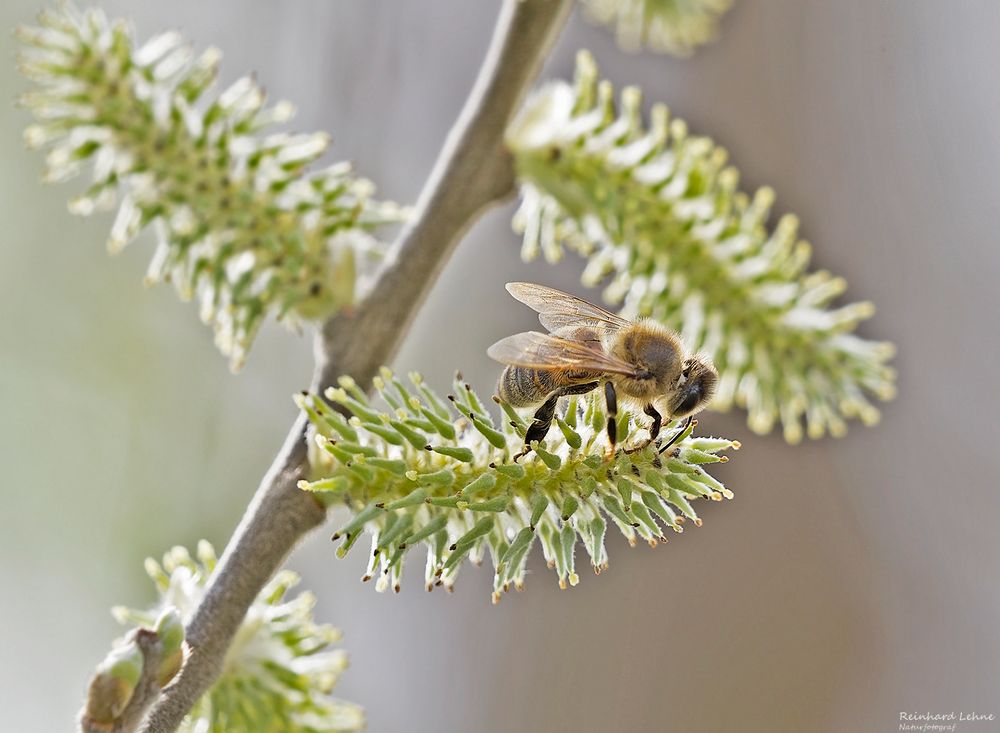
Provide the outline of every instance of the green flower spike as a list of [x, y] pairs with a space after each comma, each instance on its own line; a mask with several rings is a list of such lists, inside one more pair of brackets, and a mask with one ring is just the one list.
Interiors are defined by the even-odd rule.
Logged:
[[[296, 574], [287, 570], [281, 572], [262, 590], [248, 612], [226, 656], [222, 672], [212, 688], [198, 701], [180, 730], [186, 733], [228, 733], [232, 731], [253, 731], [257, 733], [335, 733], [362, 730], [365, 720], [361, 707], [330, 697], [330, 692], [348, 663], [345, 652], [327, 648], [341, 638], [338, 630], [326, 625], [317, 625], [311, 616], [315, 598], [308, 592], [286, 600], [285, 595], [299, 580]], [[204, 540], [198, 545], [198, 559], [193, 559], [183, 547], [175, 547], [164, 556], [162, 565], [151, 558], [146, 561], [146, 569], [160, 593], [160, 604], [149, 612], [117, 607], [112, 612], [121, 623], [156, 626], [164, 643], [183, 638], [176, 635], [177, 622], [163, 618], [157, 623], [158, 608], [173, 607], [185, 621], [197, 607], [217, 559], [213, 548]]]
[[591, 286], [611, 277], [603, 295], [608, 302], [622, 305], [624, 316], [650, 316], [679, 331], [690, 348], [710, 355], [721, 375], [713, 407], [724, 410], [734, 403], [749, 410], [748, 424], [757, 433], [768, 433], [779, 419], [789, 442], [801, 441], [803, 417], [809, 437], [844, 434], [848, 417], [873, 425], [880, 415], [867, 396], [889, 399], [894, 395], [894, 371], [885, 364], [895, 351], [890, 343], [864, 340], [851, 332], [875, 311], [870, 302], [828, 307], [847, 288], [844, 280], [825, 271], [806, 272], [811, 247], [797, 237], [798, 218], [785, 214], [770, 231], [766, 223], [775, 196], [768, 187], [751, 197], [737, 190], [738, 171], [726, 165], [726, 152], [707, 138], [689, 135], [684, 121], [670, 119], [666, 106], [653, 105], [648, 129], [642, 123], [640, 90], [625, 88], [617, 111], [610, 82], [599, 81], [593, 58], [585, 51], [578, 56], [576, 85], [554, 82], [537, 92], [508, 130], [507, 144], [515, 156], [523, 199], [514, 226], [524, 233], [523, 256], [558, 260], [566, 248], [588, 259], [582, 280]]
[[696, 48], [711, 41], [716, 37], [719, 18], [729, 9], [733, 0], [583, 0], [586, 14], [592, 21], [609, 26], [614, 26], [617, 40], [622, 48], [632, 51], [645, 47], [657, 52], [663, 52], [683, 57], [691, 55]]
[[[499, 425], [473, 390], [457, 375], [453, 393], [444, 401], [428, 388], [419, 375], [411, 374], [409, 387], [385, 368], [373, 384], [385, 407], [376, 407], [352, 379], [345, 377], [325, 395], [338, 409], [308, 392], [296, 397], [310, 419], [312, 480], [300, 482], [300, 487], [346, 505], [352, 516], [332, 537], [342, 542], [336, 553], [342, 558], [365, 532], [372, 537], [364, 581], [377, 576], [376, 590], [399, 589], [405, 553], [419, 543], [427, 545], [426, 587], [452, 587], [463, 559], [479, 564], [488, 552], [495, 571], [493, 602], [506, 590], [523, 586], [529, 552], [537, 540], [561, 587], [578, 583], [575, 559], [576, 542], [579, 537], [597, 574], [608, 565], [604, 539], [609, 521], [633, 544], [639, 536], [653, 546], [666, 541], [665, 528], [680, 532], [686, 519], [700, 526], [693, 500], [732, 498], [732, 493], [703, 469], [703, 464], [728, 460], [718, 452], [740, 447], [735, 441], [693, 436], [689, 427], [668, 452], [659, 455], [654, 445], [627, 456], [622, 450], [608, 458], [603, 401], [593, 395], [569, 399], [566, 414], [557, 418], [544, 443], [518, 462], [513, 460], [522, 447], [526, 428], [523, 417], [502, 403], [503, 417]], [[634, 428], [629, 413], [619, 414], [620, 444], [641, 440], [647, 431]], [[681, 425], [673, 424], [663, 427], [667, 440]]]
[[38, 85], [21, 99], [39, 120], [24, 135], [30, 147], [49, 146], [45, 179], [59, 182], [80, 173], [86, 161], [93, 161], [93, 185], [70, 203], [70, 210], [83, 216], [119, 204], [108, 245], [116, 253], [149, 224], [154, 224], [159, 242], [148, 271], [147, 282], [171, 280], [184, 300], [198, 295], [203, 320], [214, 327], [219, 348], [238, 369], [260, 325], [269, 313], [292, 324], [322, 318], [353, 302], [359, 275], [372, 268], [383, 247], [368, 232], [379, 225], [400, 220], [405, 213], [397, 206], [372, 200], [373, 184], [354, 177], [345, 163], [307, 174], [305, 168], [323, 154], [330, 143], [327, 134], [262, 133], [290, 119], [294, 110], [287, 101], [265, 108], [263, 91], [252, 78], [240, 79], [212, 100], [206, 93], [216, 79], [220, 53], [211, 47], [196, 58], [176, 33], [163, 33], [137, 48], [124, 21], [108, 21], [98, 9], [81, 14], [66, 6], [41, 14], [38, 28], [20, 28], [17, 34], [26, 47], [19, 56], [21, 71]]

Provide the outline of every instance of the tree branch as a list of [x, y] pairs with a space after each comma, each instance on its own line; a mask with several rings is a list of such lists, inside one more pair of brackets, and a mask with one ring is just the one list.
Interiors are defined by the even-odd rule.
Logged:
[[160, 689], [159, 670], [161, 660], [160, 639], [154, 630], [141, 628], [134, 631], [134, 639], [142, 653], [144, 662], [141, 677], [127, 706], [112, 728], [113, 733], [132, 731], [138, 726], [150, 704], [155, 700]]
[[[78, 730], [82, 733], [130, 733], [136, 730], [149, 708], [160, 695], [164, 676], [168, 679], [177, 669], [166, 670], [162, 668], [165, 661], [163, 643], [157, 630], [141, 627], [132, 631], [126, 641], [114, 650], [98, 668], [91, 681], [83, 708], [80, 713]], [[130, 652], [134, 650], [138, 652], [140, 669], [132, 685], [127, 684], [128, 675], [127, 670], [136, 670], [136, 661]], [[181, 646], [172, 653], [178, 658], [176, 667], [180, 666]], [[127, 700], [122, 709], [118, 709], [123, 699]], [[115, 657], [115, 652], [120, 652], [121, 656]]]
[[447, 140], [417, 204], [418, 215], [394, 246], [389, 264], [361, 308], [335, 316], [324, 325], [318, 359], [321, 382], [327, 382], [342, 373], [350, 373], [361, 383], [366, 383], [374, 370], [391, 359], [411, 322], [455, 245], [484, 210], [515, 193], [513, 161], [503, 142], [506, 125], [533, 81], [571, 6], [566, 0], [506, 0], [484, 65], [467, 102]]
[[[452, 250], [484, 209], [514, 194], [513, 163], [503, 144], [504, 129], [534, 79], [571, 7], [571, 0], [504, 0], [491, 45], [477, 81], [419, 198], [415, 220], [400, 235], [380, 279], [358, 307], [328, 320], [317, 338], [313, 389], [319, 392], [340, 374], [351, 374], [360, 383], [368, 383], [379, 366], [391, 360], [416, 313]], [[227, 649], [253, 599], [303, 535], [323, 522], [326, 510], [309, 495], [296, 487], [306, 468], [305, 418], [299, 417], [236, 530], [186, 631], [190, 654], [183, 668], [153, 707], [143, 729], [144, 733], [171, 733], [220, 673]]]

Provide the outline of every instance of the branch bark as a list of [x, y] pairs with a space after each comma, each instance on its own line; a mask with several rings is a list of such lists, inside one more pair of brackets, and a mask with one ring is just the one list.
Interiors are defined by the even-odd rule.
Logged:
[[150, 704], [156, 699], [156, 695], [160, 688], [160, 683], [158, 679], [161, 659], [161, 648], [159, 636], [151, 629], [141, 628], [134, 631], [134, 638], [143, 656], [143, 668], [140, 679], [134, 691], [133, 696], [112, 729], [112, 733], [117, 733], [134, 730], [142, 720]]
[[136, 729], [149, 707], [159, 696], [161, 687], [160, 680], [161, 646], [159, 637], [153, 629], [139, 628], [132, 631], [126, 645], [135, 645], [142, 655], [142, 670], [128, 701], [119, 714], [115, 715], [114, 704], [122, 693], [115, 680], [100, 668], [92, 680], [84, 706], [79, 719], [79, 733], [127, 733]]
[[[504, 0], [487, 56], [461, 114], [450, 133], [418, 201], [416, 218], [398, 237], [382, 275], [359, 306], [325, 322], [316, 340], [316, 361], [312, 389], [321, 390], [341, 374], [350, 374], [360, 383], [368, 383], [379, 367], [392, 359], [409, 326], [451, 252], [482, 211], [515, 193], [512, 161], [503, 144], [504, 129], [536, 75], [569, 12], [572, 0]], [[221, 672], [225, 654], [250, 604], [304, 534], [323, 523], [327, 510], [296, 486], [306, 469], [305, 418], [298, 418], [234, 534], [186, 631], [190, 653], [184, 667], [150, 710], [142, 733], [171, 733]]]

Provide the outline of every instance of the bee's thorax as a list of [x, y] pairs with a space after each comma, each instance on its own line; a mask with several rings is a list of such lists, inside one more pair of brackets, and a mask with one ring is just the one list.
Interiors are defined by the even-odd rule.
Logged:
[[682, 371], [684, 352], [679, 337], [656, 322], [642, 321], [619, 332], [610, 346], [611, 352], [620, 359], [639, 368], [645, 375], [641, 378], [624, 377], [618, 380], [616, 385], [623, 396], [647, 402], [676, 389], [677, 381]]

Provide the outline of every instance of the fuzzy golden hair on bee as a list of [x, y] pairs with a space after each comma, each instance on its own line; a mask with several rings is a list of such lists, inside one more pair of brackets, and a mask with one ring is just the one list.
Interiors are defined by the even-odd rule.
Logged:
[[648, 402], [669, 391], [681, 376], [684, 357], [684, 348], [679, 336], [655, 321], [645, 320], [629, 324], [612, 336], [609, 348], [613, 355], [636, 367], [641, 377], [622, 376], [620, 395], [630, 401]]

